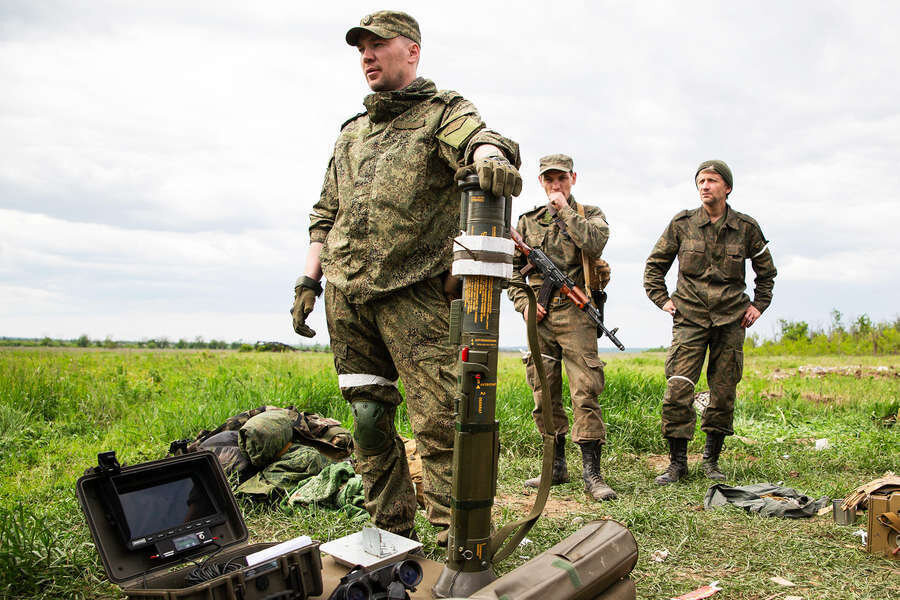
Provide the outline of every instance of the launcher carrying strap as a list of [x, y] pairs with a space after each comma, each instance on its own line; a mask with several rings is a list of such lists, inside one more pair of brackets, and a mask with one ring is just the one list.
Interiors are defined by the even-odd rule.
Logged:
[[[500, 562], [512, 553], [534, 525], [542, 513], [549, 495], [552, 479], [552, 467], [554, 455], [555, 436], [546, 432], [543, 436], [543, 459], [539, 487], [531, 512], [524, 518], [507, 524], [496, 532], [489, 541], [487, 553], [492, 563]], [[550, 390], [543, 366], [537, 329], [536, 310], [537, 300], [533, 290], [525, 283], [509, 281], [509, 285], [522, 289], [527, 293], [529, 304], [529, 315], [527, 321], [527, 331], [529, 346], [532, 356], [539, 358], [533, 361], [538, 375], [542, 390]], [[541, 407], [544, 430], [548, 432], [553, 431], [552, 408], [552, 401], [550, 393], [541, 393]]]

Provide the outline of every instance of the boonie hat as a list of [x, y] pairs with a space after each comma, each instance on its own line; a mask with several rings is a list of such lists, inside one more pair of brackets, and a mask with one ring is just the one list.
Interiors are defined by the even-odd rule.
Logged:
[[705, 170], [713, 170], [723, 178], [724, 182], [729, 188], [733, 188], [733, 175], [728, 165], [724, 161], [718, 160], [708, 160], [701, 163], [698, 167], [694, 175], [695, 187], [697, 186], [696, 180], [699, 173]]
[[573, 172], [573, 159], [567, 155], [561, 154], [552, 154], [540, 158], [539, 167], [539, 176], [550, 170], [556, 170], [566, 172]]
[[421, 45], [421, 36], [419, 26], [416, 20], [405, 12], [384, 10], [367, 15], [361, 19], [359, 26], [354, 27], [347, 31], [345, 39], [349, 45], [356, 46], [360, 36], [365, 30], [383, 39], [391, 39], [401, 35], [406, 37], [416, 43]]

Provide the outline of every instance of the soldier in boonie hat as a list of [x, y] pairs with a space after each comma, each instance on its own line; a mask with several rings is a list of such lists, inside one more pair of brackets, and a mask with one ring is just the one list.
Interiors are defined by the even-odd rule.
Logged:
[[421, 36], [418, 23], [413, 17], [404, 12], [383, 10], [367, 15], [361, 19], [360, 25], [347, 31], [345, 39], [349, 45], [356, 46], [360, 35], [367, 31], [383, 39], [391, 39], [399, 36], [403, 36], [416, 43], [421, 45]]

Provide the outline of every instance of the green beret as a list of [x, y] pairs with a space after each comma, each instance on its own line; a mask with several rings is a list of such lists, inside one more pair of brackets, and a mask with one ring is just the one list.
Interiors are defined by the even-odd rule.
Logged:
[[347, 31], [345, 39], [349, 45], [356, 46], [361, 33], [368, 31], [383, 39], [391, 39], [401, 35], [421, 45], [421, 36], [418, 23], [413, 17], [404, 12], [383, 10], [367, 15], [361, 19], [360, 25]]
[[708, 160], [701, 163], [696, 170], [694, 178], [695, 182], [695, 187], [697, 186], [696, 179], [700, 172], [706, 170], [713, 170], [719, 174], [723, 179], [725, 183], [729, 188], [733, 188], [733, 175], [728, 165], [724, 161], [718, 160]]

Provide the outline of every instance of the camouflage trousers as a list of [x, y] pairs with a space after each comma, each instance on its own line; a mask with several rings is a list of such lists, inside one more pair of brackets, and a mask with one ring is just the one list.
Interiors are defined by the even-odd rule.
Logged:
[[739, 320], [727, 325], [716, 327], [703, 327], [682, 319], [673, 325], [673, 340], [666, 357], [665, 368], [667, 383], [661, 414], [662, 432], [665, 437], [691, 439], [694, 433], [696, 417], [693, 401], [695, 386], [700, 376], [707, 350], [709, 354], [707, 377], [710, 393], [710, 402], [702, 414], [701, 430], [707, 433], [718, 432], [728, 436], [734, 434], [732, 426], [737, 383], [741, 380], [743, 365], [743, 343], [746, 331], [740, 324]]
[[354, 408], [354, 415], [363, 406], [381, 406], [377, 427], [386, 441], [375, 453], [365, 451], [366, 443], [360, 444], [358, 422], [355, 430], [357, 471], [362, 475], [367, 509], [378, 527], [395, 532], [413, 528], [416, 500], [403, 444], [394, 426], [395, 409], [403, 401], [396, 381], [401, 378], [406, 394], [406, 407], [423, 464], [424, 494], [429, 522], [440, 528], [449, 528], [452, 459], [454, 427], [453, 399], [456, 382], [456, 351], [448, 342], [449, 308], [440, 278], [436, 277], [401, 289], [387, 296], [362, 304], [351, 304], [340, 290], [329, 284], [325, 289], [325, 307], [335, 366], [342, 395]]
[[[585, 314], [570, 301], [553, 299], [546, 317], [539, 322], [537, 327], [540, 343], [542, 359], [552, 401], [554, 431], [549, 433], [565, 435], [569, 430], [569, 422], [562, 403], [562, 365], [564, 361], [569, 383], [569, 388], [573, 411], [572, 440], [577, 443], [591, 441], [606, 442], [606, 430], [597, 398], [605, 386], [603, 363], [598, 357], [596, 330]], [[525, 359], [527, 380], [533, 391], [535, 407], [532, 413], [538, 431], [545, 434], [541, 405], [543, 391], [534, 365], [533, 354]]]

